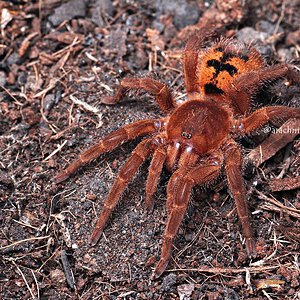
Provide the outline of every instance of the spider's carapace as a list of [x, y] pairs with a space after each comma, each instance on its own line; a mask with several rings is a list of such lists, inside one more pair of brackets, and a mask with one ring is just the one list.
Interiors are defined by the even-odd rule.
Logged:
[[[171, 114], [166, 131], [167, 131], [167, 138], [182, 145], [191, 147], [198, 155], [209, 153], [222, 145], [222, 144], [227, 137], [230, 130], [230, 115], [227, 110], [223, 108], [220, 104], [207, 100], [200, 101], [194, 100], [186, 102], [183, 104]], [[215, 136], [212, 140], [211, 136]]]
[[232, 39], [222, 39], [209, 48], [205, 48], [206, 34], [197, 33], [188, 40], [182, 56], [185, 85], [187, 94], [186, 102], [177, 105], [167, 85], [149, 78], [127, 78], [123, 79], [115, 95], [105, 99], [105, 103], [117, 103], [128, 89], [142, 89], [154, 95], [157, 103], [166, 116], [160, 119], [141, 120], [123, 127], [112, 133], [97, 144], [84, 152], [65, 169], [55, 176], [54, 181], [58, 183], [66, 179], [80, 167], [103, 154], [112, 150], [121, 144], [139, 136], [148, 136], [137, 146], [128, 160], [122, 167], [105, 202], [91, 237], [92, 244], [96, 244], [100, 238], [109, 217], [123, 192], [138, 170], [140, 166], [148, 157], [152, 155], [146, 186], [145, 203], [148, 209], [153, 207], [153, 198], [162, 169], [164, 165], [173, 173], [167, 187], [167, 209], [168, 217], [162, 247], [160, 259], [153, 272], [153, 278], [159, 277], [164, 271], [171, 256], [172, 244], [187, 209], [192, 188], [196, 185], [208, 185], [224, 171], [241, 223], [248, 257], [256, 257], [256, 248], [250, 223], [247, 205], [247, 196], [242, 175], [243, 159], [239, 145], [234, 138], [247, 135], [275, 119], [286, 120], [293, 118], [300, 118], [300, 108], [281, 106], [267, 106], [250, 113], [251, 98], [264, 83], [283, 77], [299, 85], [300, 81], [299, 69], [292, 65], [284, 63], [266, 67], [260, 54], [252, 47], [243, 45]]

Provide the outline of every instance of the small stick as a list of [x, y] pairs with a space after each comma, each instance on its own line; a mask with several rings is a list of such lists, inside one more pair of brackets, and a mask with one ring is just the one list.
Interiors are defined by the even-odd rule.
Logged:
[[272, 203], [273, 204], [287, 211], [289, 211], [300, 215], [300, 210], [290, 207], [288, 207], [283, 204], [274, 198], [268, 197], [259, 191], [257, 189], [256, 192], [257, 193], [259, 198], [263, 200], [265, 200]]
[[99, 122], [96, 128], [98, 128], [102, 126], [102, 114], [99, 109], [79, 99], [72, 95], [70, 95], [70, 98], [74, 104], [78, 105], [83, 107], [86, 111], [94, 113], [98, 118]]
[[287, 178], [281, 179], [275, 178], [271, 180], [270, 179], [269, 185], [272, 191], [280, 191], [291, 190], [295, 189], [300, 188], [300, 176], [297, 176], [293, 178]]
[[293, 265], [290, 263], [286, 263], [288, 264], [280, 265], [267, 266], [251, 267], [247, 267], [238, 269], [236, 268], [214, 268], [206, 267], [187, 269], [175, 269], [169, 270], [169, 272], [180, 271], [191, 272], [208, 273], [221, 274], [225, 273], [232, 274], [245, 273], [243, 272], [257, 273], [263, 271], [275, 269], [283, 266], [286, 267]]
[[42, 237], [35, 237], [22, 240], [21, 240], [14, 242], [11, 244], [1, 247], [0, 246], [0, 251], [8, 248], [11, 247], [18, 245], [22, 243], [35, 240], [39, 240], [46, 239], [50, 237], [50, 235]]
[[12, 261], [13, 265], [17, 268], [18, 271], [21, 275], [30, 293], [33, 300], [37, 299], [36, 298], [33, 293], [27, 281], [25, 276], [22, 271], [14, 261]]
[[40, 298], [40, 295], [38, 282], [34, 272], [35, 271], [31, 270], [32, 274], [33, 277], [36, 284], [37, 294], [37, 300], [41, 299]]
[[65, 140], [62, 144], [57, 147], [57, 149], [56, 149], [49, 155], [43, 160], [44, 162], [48, 160], [58, 152], [62, 149], [67, 142], [67, 140]]

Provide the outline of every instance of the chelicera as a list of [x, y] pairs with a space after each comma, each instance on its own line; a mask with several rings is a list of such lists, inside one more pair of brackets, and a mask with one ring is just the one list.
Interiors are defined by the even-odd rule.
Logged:
[[204, 47], [207, 35], [198, 32], [189, 39], [183, 52], [182, 59], [185, 85], [187, 94], [185, 103], [177, 104], [167, 86], [161, 82], [148, 78], [127, 78], [122, 81], [115, 95], [106, 99], [106, 103], [114, 103], [120, 100], [129, 89], [141, 89], [155, 96], [156, 103], [166, 115], [164, 118], [143, 120], [124, 126], [109, 135], [97, 144], [80, 154], [79, 158], [53, 178], [58, 184], [77, 171], [82, 166], [125, 142], [141, 136], [147, 136], [138, 145], [120, 170], [107, 198], [91, 236], [91, 242], [95, 245], [100, 238], [107, 222], [121, 195], [138, 170], [140, 166], [148, 157], [152, 156], [146, 187], [145, 206], [150, 209], [153, 207], [153, 197], [164, 165], [172, 174], [167, 187], [167, 222], [163, 240], [160, 259], [154, 270], [153, 278], [159, 277], [165, 270], [171, 255], [173, 240], [185, 215], [192, 189], [196, 185], [207, 185], [217, 178], [223, 169], [227, 179], [228, 185], [235, 203], [245, 241], [246, 250], [249, 257], [256, 257], [256, 247], [250, 223], [247, 202], [247, 195], [242, 174], [243, 159], [240, 145], [235, 141], [236, 137], [242, 137], [251, 133], [274, 119], [287, 120], [291, 118], [300, 118], [300, 109], [283, 106], [270, 106], [261, 108], [251, 113], [251, 98], [262, 85], [279, 78], [286, 77], [298, 85], [300, 81], [299, 71], [295, 66], [285, 63], [265, 67], [263, 58], [253, 47], [243, 45], [231, 39], [222, 39], [209, 48]]

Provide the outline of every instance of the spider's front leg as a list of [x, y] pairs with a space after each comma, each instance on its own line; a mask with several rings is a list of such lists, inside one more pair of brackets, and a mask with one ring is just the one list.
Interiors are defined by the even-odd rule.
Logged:
[[118, 102], [125, 94], [128, 90], [133, 89], [141, 89], [154, 95], [157, 103], [161, 110], [165, 112], [168, 112], [176, 107], [175, 101], [168, 87], [164, 84], [156, 80], [149, 78], [124, 78], [121, 82], [119, 86], [115, 95], [105, 97], [102, 101], [102, 103], [107, 104], [114, 104]]
[[224, 148], [225, 156], [225, 168], [229, 187], [233, 197], [234, 198], [238, 216], [241, 222], [243, 234], [246, 240], [246, 247], [247, 253], [249, 257], [255, 257], [256, 253], [255, 244], [249, 218], [249, 214], [246, 196], [246, 191], [244, 185], [244, 181], [242, 175], [242, 156], [239, 148], [237, 144], [232, 140], [226, 144]]
[[184, 75], [184, 79], [187, 93], [191, 95], [195, 93], [201, 93], [201, 90], [198, 71], [200, 52], [201, 52], [206, 40], [211, 36], [211, 32], [206, 29], [201, 30], [197, 32], [189, 38], [182, 54], [182, 59]]
[[59, 183], [67, 179], [71, 175], [77, 171], [80, 167], [90, 162], [104, 153], [111, 151], [118, 146], [124, 142], [135, 138], [144, 135], [154, 133], [160, 130], [162, 125], [160, 120], [143, 120], [130, 124], [126, 125], [110, 134], [105, 138], [101, 141], [87, 150], [80, 154], [78, 158], [65, 169], [56, 175], [53, 179], [55, 183]]
[[171, 256], [172, 248], [172, 243], [177, 233], [186, 211], [189, 201], [192, 188], [197, 184], [201, 185], [209, 183], [218, 176], [223, 162], [223, 157], [221, 153], [217, 153], [213, 160], [207, 161], [207, 165], [203, 166], [203, 165], [194, 167], [189, 170], [184, 171], [180, 168], [172, 175], [167, 188], [168, 200], [167, 198], [168, 212], [168, 217], [161, 252], [161, 257], [152, 275], [152, 279], [158, 278], [165, 270]]

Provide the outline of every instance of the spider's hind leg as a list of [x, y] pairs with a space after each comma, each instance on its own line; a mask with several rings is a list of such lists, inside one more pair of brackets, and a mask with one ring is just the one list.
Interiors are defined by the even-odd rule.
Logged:
[[225, 91], [228, 96], [231, 100], [232, 105], [238, 113], [245, 114], [248, 112], [249, 108], [250, 99], [260, 88], [263, 84], [285, 77], [293, 83], [300, 84], [300, 70], [299, 66], [294, 65], [286, 63], [276, 65], [262, 68], [244, 73], [236, 77], [232, 83]]
[[255, 111], [247, 117], [241, 120], [242, 134], [248, 134], [258, 129], [266, 124], [271, 121], [278, 120], [283, 122], [293, 118], [300, 119], [300, 108], [289, 107], [283, 106], [267, 106]]
[[247, 253], [249, 257], [256, 257], [256, 250], [255, 243], [251, 226], [250, 221], [248, 208], [247, 201], [247, 196], [242, 175], [242, 158], [240, 150], [236, 143], [233, 140], [228, 142], [224, 149], [225, 153], [225, 167], [228, 183], [230, 189], [235, 202], [236, 207], [239, 219], [241, 223], [242, 227], [243, 234], [245, 238], [246, 247]]
[[282, 63], [284, 64], [280, 64], [260, 69], [255, 71], [251, 71], [244, 74], [236, 78], [233, 83], [234, 87], [238, 90], [242, 89], [247, 91], [250, 95], [258, 89], [262, 83], [285, 77], [290, 80], [297, 84], [300, 84], [300, 68], [296, 66], [286, 63]]

